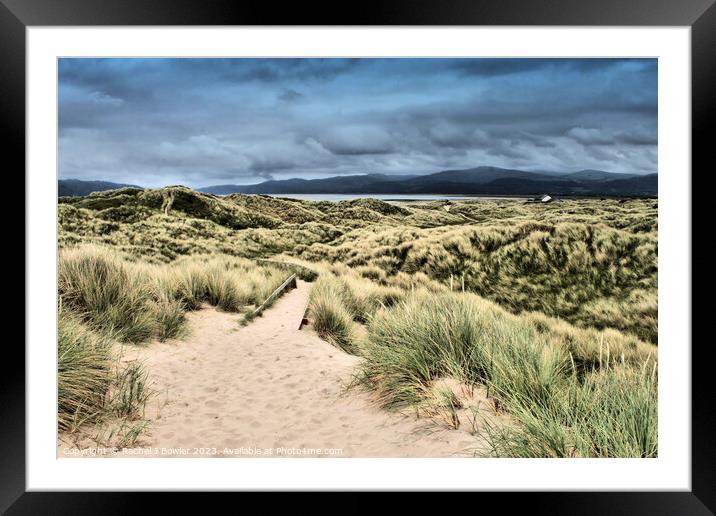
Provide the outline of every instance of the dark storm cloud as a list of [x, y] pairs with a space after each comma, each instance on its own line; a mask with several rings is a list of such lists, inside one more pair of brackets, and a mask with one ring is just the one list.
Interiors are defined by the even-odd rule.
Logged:
[[300, 100], [304, 95], [300, 93], [295, 90], [288, 88], [289, 89], [284, 89], [282, 93], [278, 95], [278, 99], [288, 102], [294, 102]]
[[307, 177], [374, 172], [393, 173], [421, 173], [453, 168], [486, 165], [543, 170], [572, 170], [588, 168], [621, 172], [655, 172], [657, 168], [657, 60], [623, 59], [61, 59], [59, 66], [60, 176], [121, 181], [151, 186], [180, 183], [196, 186], [227, 182], [250, 183], [272, 178]]
[[371, 125], [342, 125], [336, 127], [332, 127], [317, 138], [321, 145], [333, 154], [338, 156], [347, 155], [388, 154], [396, 151], [393, 142], [393, 137], [383, 128]]
[[656, 131], [652, 132], [646, 129], [637, 128], [623, 131], [613, 132], [592, 128], [575, 127], [566, 132], [567, 136], [584, 145], [612, 145], [621, 143], [633, 145], [644, 145], [655, 146], [657, 143], [657, 138]]
[[587, 73], [593, 71], [617, 66], [623, 61], [616, 59], [605, 59], [592, 58], [588, 59], [489, 59], [459, 60], [454, 63], [454, 68], [468, 75], [491, 77], [515, 74], [525, 72], [539, 70], [543, 72], [550, 70], [554, 72], [563, 71], [575, 71]]

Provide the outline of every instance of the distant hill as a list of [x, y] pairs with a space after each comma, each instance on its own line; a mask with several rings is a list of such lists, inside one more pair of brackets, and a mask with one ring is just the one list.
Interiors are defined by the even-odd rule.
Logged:
[[625, 179], [618, 179], [606, 181], [601, 185], [601, 190], [608, 195], [654, 196], [657, 195], [658, 185], [658, 174], [648, 174], [650, 175], [638, 176]]
[[197, 189], [202, 192], [224, 195], [234, 193], [259, 194], [441, 194], [508, 195], [538, 195], [546, 192], [554, 195], [615, 196], [656, 196], [658, 192], [658, 174], [641, 175], [614, 173], [596, 170], [583, 170], [571, 173], [534, 172], [494, 167], [478, 167], [464, 170], [449, 170], [426, 175], [394, 176], [379, 174], [351, 175], [309, 180], [303, 179], [273, 180], [253, 185], [217, 185]]
[[62, 180], [58, 180], [58, 196], [85, 196], [91, 193], [104, 191], [127, 187], [138, 188], [142, 188], [135, 185], [116, 183], [104, 181], [87, 181], [75, 179], [64, 179]]
[[285, 180], [272, 180], [254, 185], [216, 185], [196, 189], [202, 192], [218, 195], [225, 195], [233, 193], [273, 194], [312, 193], [380, 193], [384, 186], [390, 194], [391, 189], [388, 185], [420, 177], [415, 175], [364, 174], [360, 175], [338, 176], [329, 178], [309, 180], [296, 178]]
[[[244, 194], [439, 194], [464, 195], [512, 195], [531, 196], [546, 193], [554, 195], [605, 196], [656, 196], [658, 192], [658, 174], [641, 175], [614, 173], [596, 170], [584, 170], [568, 173], [534, 172], [494, 167], [478, 167], [464, 170], [450, 170], [424, 175], [397, 175], [371, 174], [340, 176], [311, 180], [295, 178], [286, 180], [272, 180], [252, 185], [212, 185], [197, 190], [215, 195]], [[138, 186], [102, 181], [86, 181], [74, 179], [58, 180], [58, 196], [85, 196], [91, 193], [123, 188], [142, 188]]]
[[636, 177], [640, 177], [637, 174], [613, 173], [597, 170], [584, 170], [575, 172], [562, 175], [561, 177], [577, 180], [582, 180], [605, 181], [617, 179], [624, 179]]

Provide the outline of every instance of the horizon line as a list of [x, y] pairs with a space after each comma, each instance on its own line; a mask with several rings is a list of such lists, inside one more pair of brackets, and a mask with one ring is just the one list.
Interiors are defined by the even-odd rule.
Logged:
[[582, 168], [576, 170], [566, 171], [542, 170], [532, 170], [502, 167], [490, 165], [479, 165], [481, 166], [466, 168], [456, 168], [440, 169], [434, 172], [416, 173], [404, 172], [406, 173], [397, 173], [375, 172], [353, 173], [314, 178], [291, 177], [283, 179], [266, 179], [263, 181], [255, 183], [215, 183], [202, 186], [197, 186], [193, 187], [180, 183], [165, 184], [162, 186], [142, 186], [125, 182], [119, 182], [119, 180], [95, 179], [82, 179], [74, 177], [60, 177], [58, 173], [57, 181], [68, 180], [90, 182], [96, 181], [120, 184], [125, 184], [142, 188], [163, 188], [171, 186], [185, 186], [196, 190], [219, 186], [253, 186], [263, 184], [269, 182], [276, 182], [296, 180], [308, 181], [348, 177], [376, 175], [387, 176], [425, 176], [445, 172], [472, 170], [482, 168], [489, 168], [530, 173], [535, 174], [554, 174], [565, 175], [588, 171], [602, 172], [610, 174], [617, 174], [647, 176], [647, 175], [658, 174], [658, 170], [651, 172], [637, 172], [609, 171], [600, 169]]

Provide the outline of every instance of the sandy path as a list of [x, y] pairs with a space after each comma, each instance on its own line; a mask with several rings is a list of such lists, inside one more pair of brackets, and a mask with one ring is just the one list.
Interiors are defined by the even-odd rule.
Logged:
[[311, 285], [300, 281], [298, 287], [285, 295], [261, 316], [243, 328], [238, 323], [239, 316], [207, 308], [188, 314], [191, 335], [182, 340], [152, 343], [144, 348], [126, 347], [124, 360], [138, 359], [145, 363], [154, 389], [161, 393], [146, 407], [151, 423], [135, 446], [152, 447], [151, 455], [253, 456], [259, 448], [263, 455], [285, 456], [306, 456], [295, 449], [321, 449], [322, 456], [363, 457], [426, 457], [471, 456], [481, 441], [468, 433], [469, 428], [454, 430], [439, 421], [391, 413], [380, 408], [360, 388], [344, 389], [360, 358], [346, 354], [322, 340], [310, 329], [297, 330]]

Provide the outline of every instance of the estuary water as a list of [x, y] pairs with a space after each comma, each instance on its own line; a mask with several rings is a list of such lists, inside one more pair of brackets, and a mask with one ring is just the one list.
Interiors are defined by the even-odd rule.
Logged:
[[269, 194], [270, 196], [313, 201], [335, 201], [352, 200], [362, 198], [371, 198], [386, 201], [423, 201], [446, 200], [496, 200], [521, 198], [522, 197], [492, 196], [483, 196], [477, 195], [471, 196], [431, 194]]

